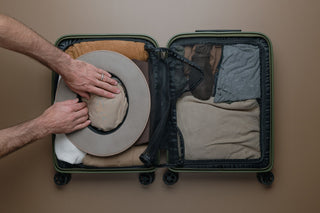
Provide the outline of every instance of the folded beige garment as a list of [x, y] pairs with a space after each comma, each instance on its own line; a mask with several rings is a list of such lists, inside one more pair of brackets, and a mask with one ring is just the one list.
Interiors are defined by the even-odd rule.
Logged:
[[260, 126], [259, 116], [260, 112], [259, 106], [256, 100], [249, 100], [238, 102], [234, 102], [230, 104], [226, 103], [214, 103], [212, 96], [209, 100], [200, 100], [190, 95], [184, 95], [177, 101], [177, 124], [182, 133], [185, 147], [185, 160], [192, 160], [225, 159], [255, 159], [260, 158], [260, 140], [259, 136]]
[[82, 98], [83, 101], [87, 103], [88, 108], [89, 112], [89, 118], [91, 122], [91, 125], [101, 130], [105, 131], [109, 131], [117, 127], [123, 120], [126, 114], [127, 109], [128, 105], [127, 99], [123, 88], [120, 83], [116, 86], [120, 89], [120, 93], [113, 98], [107, 98], [91, 94], [89, 100]]
[[147, 145], [141, 145], [139, 146], [134, 146], [129, 149], [128, 150], [117, 155], [112, 156], [108, 157], [99, 157], [87, 154], [84, 158], [82, 162], [83, 164], [88, 166], [103, 167], [120, 167], [137, 166], [141, 166], [144, 164], [140, 161], [139, 157], [145, 150], [147, 147]]
[[148, 53], [144, 48], [145, 44], [141, 42], [137, 42], [120, 40], [102, 40], [100, 41], [94, 41], [82, 42], [74, 44], [66, 49], [65, 52], [75, 59], [84, 54], [90, 52], [100, 50], [105, 50], [114, 51], [126, 56], [131, 59], [135, 59], [143, 61], [147, 61], [148, 57], [149, 57]]

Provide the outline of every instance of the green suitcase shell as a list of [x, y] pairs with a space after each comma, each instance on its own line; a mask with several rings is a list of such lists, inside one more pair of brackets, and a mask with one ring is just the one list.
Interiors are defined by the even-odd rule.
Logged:
[[[146, 164], [142, 166], [111, 168], [106, 168], [90, 167], [82, 165], [71, 165], [65, 162], [61, 161], [56, 157], [54, 147], [55, 135], [53, 135], [53, 159], [55, 168], [57, 172], [54, 178], [56, 185], [62, 185], [66, 184], [70, 181], [72, 173], [139, 173], [139, 179], [141, 184], [147, 185], [152, 183], [155, 177], [154, 173], [157, 168], [164, 167], [169, 168], [163, 176], [163, 180], [166, 184], [171, 185], [178, 181], [180, 172], [246, 172], [257, 173], [257, 177], [260, 182], [266, 185], [271, 185], [274, 179], [271, 170], [273, 166], [273, 80], [273, 63], [272, 46], [270, 40], [263, 34], [259, 33], [235, 31], [213, 31], [201, 31], [193, 33], [186, 33], [177, 35], [170, 39], [166, 48], [159, 48], [157, 42], [150, 37], [145, 35], [128, 35], [120, 34], [98, 35], [70, 35], [59, 38], [56, 43], [57, 47], [64, 51], [70, 46], [76, 43], [88, 41], [105, 40], [122, 40], [144, 42], [146, 49], [150, 55], [149, 68], [151, 64], [151, 80], [152, 107], [150, 116], [153, 127], [150, 132], [151, 138], [147, 149], [139, 158]], [[178, 137], [177, 124], [175, 101], [177, 100], [174, 82], [177, 77], [174, 70], [170, 70], [170, 62], [176, 60], [186, 64], [197, 66], [190, 61], [178, 55], [174, 50], [177, 45], [194, 45], [192, 44], [210, 43], [220, 45], [243, 44], [251, 44], [259, 47], [261, 66], [261, 74], [260, 126], [261, 130], [260, 135], [261, 157], [259, 159], [251, 160], [244, 159], [240, 160], [225, 159], [211, 160], [185, 160], [179, 153]], [[54, 100], [58, 78], [57, 74], [53, 72], [52, 79], [52, 102]], [[168, 110], [167, 114], [159, 110], [157, 106], [162, 106], [168, 104]], [[165, 86], [161, 87], [153, 87], [152, 84], [159, 84], [159, 82], [167, 82]], [[161, 153], [166, 153], [166, 161], [160, 163]], [[160, 89], [165, 91], [156, 91]], [[163, 94], [167, 94], [168, 98]], [[163, 125], [160, 126], [161, 121]]]

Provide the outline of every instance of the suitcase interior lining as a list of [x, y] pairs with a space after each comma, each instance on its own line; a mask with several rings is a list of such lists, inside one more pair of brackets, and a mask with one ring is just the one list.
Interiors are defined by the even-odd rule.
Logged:
[[[208, 168], [213, 169], [239, 169], [243, 168], [252, 169], [265, 168], [269, 166], [271, 161], [270, 155], [271, 123], [271, 90], [270, 61], [269, 46], [267, 41], [259, 37], [203, 37], [199, 38], [185, 38], [174, 40], [171, 44], [170, 48], [173, 48], [178, 45], [182, 46], [186, 46], [198, 44], [206, 44], [210, 43], [216, 45], [248, 44], [259, 46], [260, 58], [260, 72], [261, 98], [257, 99], [260, 107], [260, 139], [261, 157], [258, 159], [226, 159], [204, 160], [186, 160], [180, 157], [178, 145], [177, 137], [170, 138], [169, 144], [169, 155], [168, 160], [169, 164], [173, 165], [177, 168], [181, 168], [204, 169]], [[175, 104], [172, 104], [172, 111], [171, 122], [174, 128], [170, 129], [175, 132], [171, 135], [177, 135], [177, 131], [176, 108]], [[174, 76], [174, 72], [171, 72]]]
[[[86, 36], [83, 38], [77, 36], [74, 38], [69, 38], [61, 40], [59, 42], [57, 46], [60, 49], [64, 51], [69, 47], [77, 43], [84, 42], [92, 41], [111, 40], [121, 40], [139, 42], [145, 43], [147, 45], [155, 47], [153, 43], [145, 39], [140, 38], [120, 37], [101, 37], [99, 36], [95, 37], [95, 36], [88, 38], [84, 38], [88, 36]], [[77, 169], [94, 170], [92, 171], [101, 170], [142, 170], [147, 168], [150, 169], [150, 168], [143, 165], [144, 166], [139, 166], [117, 167], [99, 167], [83, 165], [82, 163], [78, 164], [71, 164], [67, 162], [60, 160], [55, 155], [56, 162], [56, 166], [57, 166], [61, 169]], [[155, 124], [154, 120], [155, 119], [151, 117], [153, 109], [157, 104], [157, 99], [152, 98], [153, 97], [151, 88], [150, 87], [151, 97], [151, 101], [150, 122], [150, 137], [153, 133], [153, 132]], [[58, 74], [54, 72], [53, 82], [54, 86], [53, 90], [53, 94], [57, 93], [56, 92], [57, 87], [56, 86], [58, 82]], [[150, 65], [149, 68], [149, 86], [154, 85], [152, 82], [153, 77], [153, 73], [151, 72], [150, 71]]]
[[[59, 42], [58, 46], [61, 50], [65, 50], [73, 44], [87, 41], [108, 40], [122, 40], [144, 42], [149, 53], [149, 83], [151, 95], [150, 128], [150, 137], [152, 137], [161, 122], [164, 124], [160, 132], [157, 136], [160, 144], [158, 148], [152, 151], [157, 157], [160, 150], [167, 150], [168, 160], [167, 164], [160, 166], [167, 166], [171, 168], [184, 169], [207, 170], [205, 169], [217, 170], [221, 169], [226, 170], [233, 170], [242, 169], [255, 170], [269, 167], [272, 160], [271, 157], [271, 108], [271, 76], [270, 69], [271, 59], [269, 45], [267, 41], [261, 37], [226, 37], [220, 37], [180, 38], [176, 39], [171, 43], [169, 48], [173, 50], [176, 45], [184, 46], [188, 45], [212, 43], [216, 45], [249, 44], [258, 46], [260, 51], [260, 72], [261, 98], [257, 100], [260, 107], [260, 142], [261, 158], [257, 159], [232, 159], [210, 160], [186, 160], [180, 155], [180, 151], [183, 147], [178, 146], [177, 131], [176, 100], [177, 101], [174, 78], [175, 80], [177, 76], [173, 69], [168, 64], [168, 60], [170, 63], [170, 56], [165, 58], [159, 53], [154, 53], [151, 49], [157, 48], [153, 43], [144, 39], [124, 37], [119, 38], [113, 37], [108, 38], [102, 37], [78, 38], [68, 38]], [[149, 166], [117, 167], [98, 167], [86, 166], [82, 164], [70, 164], [57, 159], [57, 166], [63, 169], [84, 169], [89, 171], [104, 170], [128, 170], [132, 169], [135, 170], [150, 168]], [[169, 107], [169, 119], [163, 119], [165, 105]], [[57, 85], [58, 75], [54, 74], [54, 85]], [[154, 162], [159, 162], [158, 156]], [[55, 95], [56, 86], [53, 91]], [[147, 150], [151, 144], [149, 143]]]

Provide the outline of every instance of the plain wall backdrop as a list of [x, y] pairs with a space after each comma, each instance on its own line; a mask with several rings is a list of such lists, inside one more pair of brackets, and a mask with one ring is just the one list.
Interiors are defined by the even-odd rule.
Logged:
[[[320, 212], [319, 196], [320, 186], [319, 156], [320, 144], [320, 94], [320, 72], [318, 63], [320, 56], [320, 2], [315, 0], [298, 1], [280, 0], [265, 1], [259, 0], [204, 0], [192, 1], [164, 0], [160, 1], [142, 0], [54, 0], [19, 0], [0, 0], [0, 12], [16, 18], [35, 30], [53, 44], [61, 35], [72, 34], [97, 34], [124, 33], [147, 34], [157, 40], [160, 46], [165, 46], [168, 40], [177, 33], [192, 32], [197, 29], [239, 29], [264, 33], [272, 40], [274, 53], [274, 128], [275, 156], [274, 170], [275, 180], [271, 188], [267, 188], [258, 183], [254, 174], [239, 174], [197, 173], [181, 174], [179, 182], [171, 187], [164, 184], [162, 180], [163, 169], [157, 170], [155, 182], [147, 188], [139, 184], [137, 174], [81, 174], [73, 175], [71, 182], [64, 187], [57, 187], [53, 181], [54, 172], [52, 158], [51, 136], [39, 140], [0, 160], [0, 212], [125, 212], [247, 212], [267, 213], [272, 212]], [[25, 56], [0, 48], [0, 129], [34, 118], [39, 115], [50, 105], [51, 95], [51, 71], [37, 62]]]

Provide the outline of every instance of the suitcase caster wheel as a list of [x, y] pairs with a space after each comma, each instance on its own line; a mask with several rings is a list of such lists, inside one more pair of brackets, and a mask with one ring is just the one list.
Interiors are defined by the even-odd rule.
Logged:
[[56, 185], [60, 186], [68, 184], [71, 179], [71, 174], [66, 173], [62, 173], [58, 172], [54, 175], [54, 181]]
[[153, 182], [155, 178], [155, 173], [153, 172], [149, 172], [151, 173], [140, 173], [139, 176], [139, 180], [142, 185], [150, 185], [152, 182], [153, 184]]
[[274, 179], [274, 177], [273, 173], [269, 171], [270, 172], [257, 173], [257, 177], [258, 181], [264, 185], [269, 186], [273, 183]]
[[163, 180], [166, 185], [171, 185], [175, 184], [178, 180], [179, 178], [179, 174], [175, 172], [168, 170], [167, 170], [163, 176]]

